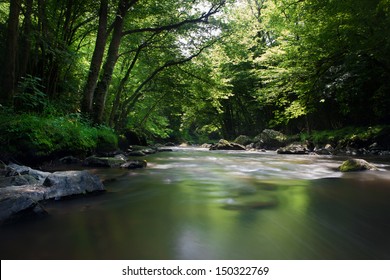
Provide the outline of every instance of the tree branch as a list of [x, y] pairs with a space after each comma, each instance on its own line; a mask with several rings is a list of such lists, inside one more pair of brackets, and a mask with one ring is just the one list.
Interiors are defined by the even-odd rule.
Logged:
[[208, 23], [208, 19], [210, 16], [215, 14], [220, 11], [220, 10], [224, 5], [226, 1], [222, 0], [217, 4], [211, 7], [208, 12], [202, 14], [200, 17], [191, 19], [187, 19], [180, 22], [169, 24], [169, 25], [153, 27], [148, 27], [124, 31], [121, 36], [124, 36], [136, 33], [151, 32], [159, 32], [177, 29], [185, 25], [197, 23]]

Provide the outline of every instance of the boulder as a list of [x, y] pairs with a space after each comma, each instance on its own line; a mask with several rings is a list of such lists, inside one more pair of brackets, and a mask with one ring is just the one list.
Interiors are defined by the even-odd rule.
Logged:
[[132, 169], [144, 168], [148, 165], [147, 164], [146, 160], [134, 160], [125, 163], [121, 165], [121, 168]]
[[249, 137], [245, 135], [241, 135], [237, 137], [234, 141], [234, 143], [235, 143], [245, 146], [251, 143], [252, 141], [253, 140]]
[[127, 161], [127, 157], [124, 155], [122, 154], [118, 154], [114, 156], [114, 158], [119, 159], [123, 161]]
[[82, 163], [82, 160], [79, 159], [72, 156], [67, 156], [65, 157], [64, 157], [58, 160], [62, 164], [78, 164]]
[[139, 156], [145, 156], [146, 154], [144, 152], [140, 151], [130, 151], [130, 152], [126, 154], [129, 156], [134, 156], [132, 157]]
[[108, 167], [110, 168], [115, 167], [119, 167], [127, 161], [121, 158], [111, 157], [100, 157], [92, 156], [87, 158], [86, 158], [83, 163], [84, 166], [93, 167]]
[[212, 145], [212, 144], [205, 143], [201, 145], [200, 148], [205, 148], [210, 149]]
[[210, 150], [245, 150], [247, 149], [243, 146], [239, 144], [232, 142], [227, 141], [227, 140], [222, 139], [217, 143], [215, 144], [210, 147]]
[[15, 164], [11, 163], [7, 166], [6, 171], [7, 169], [6, 177], [9, 177], [21, 175], [30, 175], [40, 182], [43, 182], [46, 177], [50, 174], [49, 172], [45, 172], [33, 169], [29, 167]]
[[259, 149], [264, 149], [275, 150], [286, 145], [287, 137], [283, 133], [270, 129], [266, 129], [262, 131], [262, 133], [255, 137], [253, 141], [254, 141], [254, 148]]
[[104, 191], [104, 187], [97, 176], [90, 173], [86, 171], [63, 171], [59, 172], [55, 172], [51, 174], [47, 177], [43, 183], [43, 187], [45, 187], [44, 199], [58, 199], [74, 195], [90, 193], [95, 192], [100, 192]]
[[[37, 183], [16, 186], [12, 185], [0, 188], [0, 224], [2, 224], [26, 217], [40, 215], [46, 212], [38, 202], [50, 199], [59, 199], [70, 196], [95, 192], [100, 192], [104, 191], [104, 187], [97, 176], [85, 171], [64, 171], [51, 173], [38, 171], [25, 166], [20, 166], [13, 164], [10, 167], [11, 173], [18, 171], [25, 174], [19, 176], [31, 176]], [[38, 180], [32, 174], [47, 175]]]
[[36, 201], [30, 198], [25, 196], [15, 195], [5, 195], [0, 197], [0, 225], [16, 222], [23, 219], [34, 218], [42, 216], [47, 215], [46, 210]]
[[335, 150], [332, 145], [328, 144], [326, 145], [324, 146], [326, 147], [320, 148], [315, 148], [314, 151], [316, 154], [323, 155], [330, 155], [334, 154]]
[[10, 176], [6, 177], [0, 177], [0, 187], [17, 186], [33, 184], [36, 184], [40, 182], [36, 179], [36, 178], [31, 175], [27, 174], [23, 174], [23, 175]]
[[281, 148], [280, 147], [277, 151], [278, 154], [308, 154], [309, 152], [309, 150], [306, 145], [297, 143], [293, 144], [291, 144], [285, 147]]
[[349, 159], [345, 161], [344, 161], [340, 167], [339, 168], [340, 171], [343, 172], [361, 171], [368, 170], [378, 170], [378, 168], [374, 165], [362, 159]]

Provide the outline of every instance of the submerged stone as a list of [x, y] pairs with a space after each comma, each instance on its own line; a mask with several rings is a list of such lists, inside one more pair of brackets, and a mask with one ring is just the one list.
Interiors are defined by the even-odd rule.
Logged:
[[264, 199], [242, 202], [244, 201], [237, 201], [233, 199], [228, 199], [224, 205], [222, 207], [223, 209], [228, 210], [258, 210], [272, 208], [277, 206], [278, 204], [278, 200], [274, 198], [270, 198], [268, 199]]

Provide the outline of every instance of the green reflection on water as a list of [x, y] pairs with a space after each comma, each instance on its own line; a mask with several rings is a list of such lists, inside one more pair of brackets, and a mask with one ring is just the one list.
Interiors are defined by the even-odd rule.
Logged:
[[[51, 214], [50, 218], [6, 228], [0, 232], [3, 241], [0, 253], [7, 258], [141, 259], [355, 259], [390, 258], [390, 213], [389, 179], [364, 180], [360, 177], [312, 180], [297, 179], [296, 172], [306, 172], [311, 175], [306, 165], [312, 164], [314, 170], [333, 175], [332, 171], [328, 171], [322, 165], [334, 165], [332, 161], [318, 162], [314, 159], [288, 160], [278, 157], [268, 156], [266, 161], [258, 155], [216, 153], [211, 156], [206, 152], [190, 152], [183, 154], [151, 156], [148, 169], [133, 171], [115, 169], [93, 171], [105, 178], [116, 178], [106, 184], [108, 192], [102, 195], [83, 199], [50, 203], [45, 206]], [[274, 177], [277, 170], [285, 170], [292, 178]]]

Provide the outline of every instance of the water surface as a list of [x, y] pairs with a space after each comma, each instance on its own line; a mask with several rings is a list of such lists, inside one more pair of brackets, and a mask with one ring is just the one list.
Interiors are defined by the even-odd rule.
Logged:
[[141, 170], [102, 169], [90, 170], [106, 180], [107, 192], [102, 195], [45, 203], [50, 217], [0, 228], [0, 255], [2, 259], [321, 259], [390, 259], [390, 180], [389, 165], [386, 159], [370, 159], [380, 167], [382, 171], [342, 174], [336, 170], [344, 159], [338, 158], [313, 156], [279, 155], [275, 153], [210, 151], [202, 149], [178, 149], [173, 152], [156, 154], [147, 158], [148, 168]]

